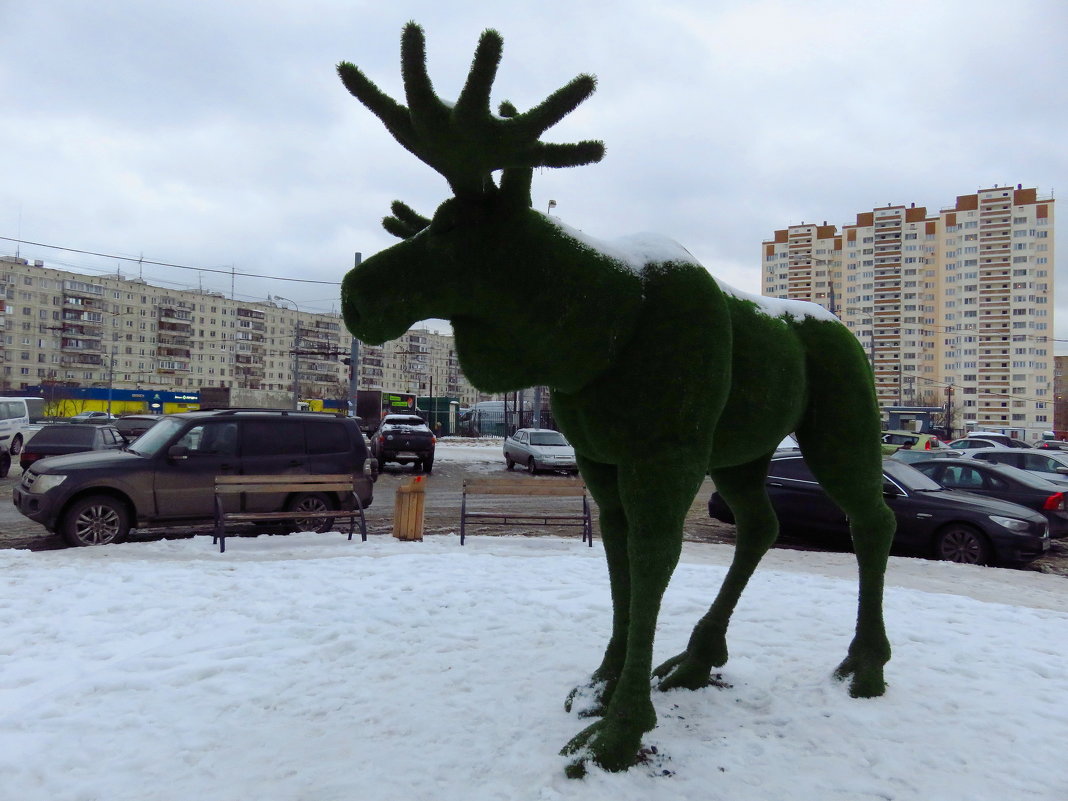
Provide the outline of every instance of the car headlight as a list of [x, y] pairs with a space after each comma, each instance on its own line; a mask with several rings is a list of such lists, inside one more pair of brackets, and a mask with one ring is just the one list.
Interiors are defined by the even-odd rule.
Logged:
[[40, 474], [36, 479], [32, 485], [28, 488], [31, 493], [38, 494], [42, 494], [60, 485], [67, 477], [65, 474]]
[[1024, 531], [1030, 528], [1030, 524], [1025, 521], [1017, 519], [993, 515], [988, 516], [994, 522], [1008, 529], [1015, 531]]

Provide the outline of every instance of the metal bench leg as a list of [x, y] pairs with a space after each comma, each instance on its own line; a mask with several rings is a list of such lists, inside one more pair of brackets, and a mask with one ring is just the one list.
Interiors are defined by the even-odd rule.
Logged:
[[592, 519], [588, 499], [584, 494], [583, 499], [584, 529], [584, 538], [587, 542], [589, 547], [593, 548]]
[[462, 497], [461, 511], [460, 542], [461, 546], [464, 546], [465, 536], [466, 501], [466, 492]]
[[[358, 495], [354, 490], [353, 494], [358, 511], [361, 531], [361, 542], [367, 542], [367, 532], [364, 508]], [[351, 541], [355, 525], [355, 514], [350, 516], [350, 530], [348, 539]]]
[[225, 528], [221, 498], [217, 495], [214, 500], [215, 514], [215, 526], [214, 531], [213, 544], [219, 543], [221, 553], [225, 552]]

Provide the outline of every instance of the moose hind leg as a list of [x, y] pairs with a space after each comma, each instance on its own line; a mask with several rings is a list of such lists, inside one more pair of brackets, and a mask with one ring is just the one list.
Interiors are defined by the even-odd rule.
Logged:
[[759, 562], [778, 536], [778, 521], [764, 487], [770, 454], [746, 465], [711, 471], [717, 491], [730, 508], [735, 518], [737, 531], [735, 553], [729, 570], [711, 607], [694, 628], [685, 651], [666, 661], [655, 670], [653, 675], [660, 679], [658, 687], [661, 691], [679, 688], [696, 689], [709, 685], [712, 668], [724, 665], [728, 657], [726, 634], [730, 618], [740, 597]]
[[841, 442], [833, 444], [827, 436], [818, 437], [819, 444], [814, 443], [799, 429], [798, 437], [806, 462], [823, 488], [848, 517], [859, 570], [859, 595], [856, 631], [845, 658], [835, 671], [835, 676], [841, 680], [850, 679], [850, 694], [854, 697], [876, 697], [885, 693], [884, 666], [889, 660], [891, 653], [883, 616], [884, 576], [896, 526], [895, 514], [887, 507], [882, 494], [883, 480], [878, 437], [870, 437], [871, 445], [861, 448], [861, 439], [855, 438], [850, 446]]

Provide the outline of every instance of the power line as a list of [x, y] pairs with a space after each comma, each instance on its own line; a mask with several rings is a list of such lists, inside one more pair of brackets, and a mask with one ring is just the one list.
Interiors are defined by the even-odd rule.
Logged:
[[340, 286], [339, 282], [283, 277], [210, 268], [197, 267], [150, 260], [141, 257], [136, 258], [97, 252], [7, 237], [0, 236], [0, 240], [12, 242], [22, 245], [29, 245], [80, 254], [144, 264], [231, 276], [253, 277], [280, 281]]

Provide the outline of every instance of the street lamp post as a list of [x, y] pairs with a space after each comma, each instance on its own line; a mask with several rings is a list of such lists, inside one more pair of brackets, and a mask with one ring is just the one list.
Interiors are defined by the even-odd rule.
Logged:
[[299, 349], [300, 337], [299, 308], [296, 302], [290, 299], [275, 295], [271, 297], [275, 301], [285, 301], [293, 304], [294, 310], [298, 316], [294, 324], [293, 363], [293, 397], [292, 401], [294, 410], [299, 410], [299, 398], [300, 394], [299, 385]]

